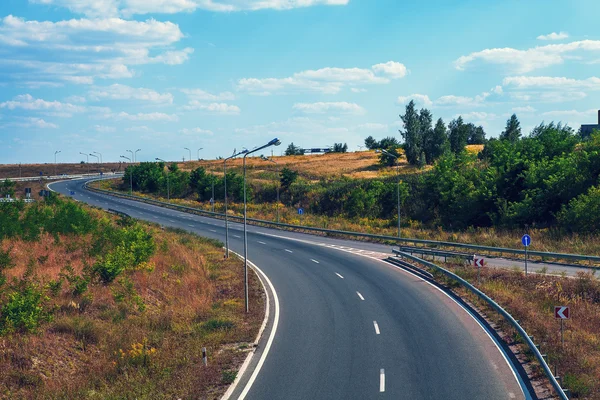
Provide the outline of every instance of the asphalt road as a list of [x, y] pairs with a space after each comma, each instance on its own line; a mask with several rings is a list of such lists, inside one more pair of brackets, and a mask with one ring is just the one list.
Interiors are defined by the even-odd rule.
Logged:
[[[387, 246], [326, 238], [256, 227], [248, 227], [249, 257], [270, 279], [278, 297], [279, 316], [270, 352], [265, 353], [266, 333], [258, 346], [264, 363], [252, 385], [247, 384], [258, 357], [242, 378], [233, 398], [238, 398], [243, 389], [248, 389], [246, 399], [507, 399], [530, 398], [515, 375], [509, 361], [481, 325], [464, 309], [440, 290], [418, 278], [381, 260], [390, 254]], [[224, 241], [224, 221], [216, 220], [90, 192], [83, 189], [83, 180], [53, 183], [52, 190], [68, 195], [73, 190], [75, 199], [103, 208], [119, 210], [133, 217], [185, 230]], [[230, 224], [230, 246], [235, 252], [243, 253], [243, 234], [241, 224]], [[267, 332], [275, 324], [272, 316]]]

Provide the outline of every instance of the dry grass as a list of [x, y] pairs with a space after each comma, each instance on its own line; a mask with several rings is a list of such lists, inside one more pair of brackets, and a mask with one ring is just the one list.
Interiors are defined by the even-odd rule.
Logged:
[[[549, 362], [552, 369], [556, 368], [559, 375], [563, 377], [563, 384], [577, 398], [600, 399], [600, 281], [591, 274], [580, 273], [574, 278], [547, 276], [543, 272], [525, 277], [521, 270], [501, 270], [484, 267], [481, 272], [481, 284], [479, 288], [502, 306], [517, 319], [530, 335], [534, 336], [536, 344], [541, 344], [541, 352], [549, 354]], [[559, 321], [554, 318], [554, 306], [571, 306], [571, 319], [565, 322], [565, 346], [561, 345]], [[450, 269], [472, 283], [477, 281], [477, 274], [474, 268], [455, 265], [445, 265]], [[507, 323], [501, 323], [501, 330], [512, 334], [508, 341], [514, 341], [517, 337]], [[465, 289], [455, 289], [463, 296], [468, 296]], [[485, 314], [494, 314], [490, 309]], [[541, 374], [541, 368], [536, 373]]]
[[[66, 265], [71, 265], [76, 275], [81, 274], [85, 267], [94, 264], [95, 258], [89, 255], [90, 236], [59, 236], [58, 241], [46, 233], [35, 243], [4, 239], [0, 247], [9, 251], [17, 266], [4, 271], [9, 279], [20, 279], [27, 273], [46, 290], [48, 306], [54, 310], [54, 321], [44, 324], [37, 335], [11, 335], [0, 338], [0, 398], [15, 399], [135, 398], [140, 399], [219, 398], [230, 382], [227, 371], [236, 370], [246, 353], [240, 350], [254, 340], [264, 314], [264, 304], [261, 286], [254, 274], [250, 275], [250, 314], [244, 314], [242, 264], [237, 258], [223, 259], [223, 250], [212, 242], [186, 233], [169, 231], [147, 225], [157, 244], [157, 251], [143, 267], [127, 274], [128, 281], [133, 284], [134, 294], [127, 294], [127, 281], [116, 281], [109, 285], [91, 284], [85, 295], [73, 295], [71, 286], [65, 281], [57, 293], [49, 292], [49, 284], [57, 279]], [[202, 367], [201, 347], [208, 347], [209, 367]], [[144, 358], [131, 349], [136, 343], [145, 353]], [[139, 296], [145, 308], [141, 308], [135, 296]], [[126, 293], [120, 300], [118, 293]]]
[[[47, 163], [43, 164], [14, 164], [0, 164], [0, 180], [7, 178], [30, 177], [40, 176], [41, 171], [42, 176], [54, 176], [55, 174], [80, 174], [88, 172], [88, 164], [76, 164], [60, 163], [55, 165], [54, 163]], [[127, 164], [120, 163], [107, 163], [99, 164], [90, 162], [89, 167], [90, 173], [105, 172], [123, 171]]]
[[485, 145], [467, 145], [466, 148], [467, 151], [473, 153], [477, 154], [484, 150]]
[[[378, 163], [379, 155], [372, 151], [361, 151], [363, 152], [339, 153], [332, 153], [317, 155], [293, 156], [276, 156], [272, 159], [278, 163], [279, 168], [286, 167], [298, 171], [300, 176], [310, 181], [344, 176], [350, 178], [365, 179], [396, 175], [396, 167], [380, 167]], [[249, 176], [259, 176], [276, 168], [275, 164], [261, 160], [260, 157], [249, 157], [246, 162]], [[204, 166], [207, 170], [222, 174], [223, 160], [204, 160], [181, 163], [177, 163], [182, 170], [192, 170], [200, 166]], [[407, 164], [405, 157], [401, 161], [401, 172], [406, 174], [422, 171], [415, 167]], [[241, 170], [243, 161], [239, 158], [227, 161], [227, 168], [233, 170]]]

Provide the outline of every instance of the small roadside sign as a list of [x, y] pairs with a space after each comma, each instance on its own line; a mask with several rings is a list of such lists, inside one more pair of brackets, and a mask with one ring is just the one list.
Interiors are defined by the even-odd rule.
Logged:
[[522, 236], [522, 242], [523, 246], [528, 247], [530, 246], [531, 242], [531, 237], [527, 234], [526, 234]]
[[298, 209], [298, 214], [301, 215], [303, 215], [304, 214], [304, 210], [301, 208]]
[[570, 308], [567, 306], [555, 306], [554, 311], [555, 320], [556, 319], [570, 319]]
[[73, 196], [75, 195], [75, 191], [70, 191], [70, 195]]
[[482, 258], [475, 258], [474, 261], [474, 265], [477, 267], [483, 267], [484, 265], [484, 259]]

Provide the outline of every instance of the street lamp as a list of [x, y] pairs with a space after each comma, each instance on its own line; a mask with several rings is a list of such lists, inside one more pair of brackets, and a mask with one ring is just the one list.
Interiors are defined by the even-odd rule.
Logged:
[[203, 150], [203, 148], [199, 148], [197, 151], [198, 155], [198, 161], [200, 161], [200, 155], [199, 154], [200, 150]]
[[[169, 177], [169, 169], [167, 165], [167, 189], [168, 201], [170, 201], [170, 194]], [[159, 158], [157, 158], [154, 160], [164, 162], [165, 164], [167, 163], [166, 161]]]
[[54, 156], [55, 172], [55, 176], [57, 176], [57, 154], [62, 152], [60, 151], [55, 151]]
[[[223, 159], [224, 165], [224, 191], [225, 213], [225, 217], [226, 239], [226, 252], [225, 257], [228, 258], [229, 256], [228, 233], [228, 202], [227, 191], [226, 168], [226, 161], [236, 157], [247, 152], [246, 148], [245, 150], [241, 151], [242, 152], [235, 153], [231, 156]], [[214, 196], [213, 199], [214, 202]]]
[[141, 151], [141, 149], [137, 149], [135, 152], [134, 157], [134, 162], [136, 162], [137, 158], [137, 152]]
[[97, 164], [99, 161], [99, 157], [96, 155], [92, 153], [89, 154], [89, 155], [96, 158], [97, 160]]
[[397, 168], [397, 208], [398, 228], [398, 238], [401, 238], [401, 234], [400, 207], [400, 182], [399, 161], [399, 157], [389, 152], [384, 149], [378, 149], [374, 151], [377, 153], [382, 153], [386, 155], [395, 159]]
[[275, 138], [266, 144], [249, 151], [245, 149], [245, 153], [243, 157], [243, 179], [244, 212], [244, 274], [245, 296], [245, 310], [247, 314], [249, 310], [248, 301], [248, 289], [247, 256], [247, 210], [246, 187], [246, 157], [250, 154], [271, 146], [279, 146], [282, 142], [277, 138]]
[[92, 153], [97, 154], [100, 156], [100, 164], [101, 164], [103, 163], [102, 154], [98, 152], [94, 152], [96, 151], [92, 152]]
[[125, 151], [131, 153], [131, 158], [129, 159], [133, 162], [135, 162], [134, 152], [131, 150], [127, 150]]
[[80, 154], [85, 155], [87, 158], [87, 163], [86, 161], [88, 173], [88, 176], [90, 172], [89, 171], [89, 155], [85, 153], [80, 152]]
[[[132, 167], [131, 165], [132, 169], [130, 172], [130, 195], [132, 195], [132, 181], [133, 169], [133, 165]], [[119, 157], [126, 159], [131, 163], [131, 159], [128, 157], [122, 155]]]
[[[277, 186], [277, 196], [276, 213], [277, 217], [276, 218], [276, 222], [279, 223], [280, 221], [279, 209], [280, 199], [280, 179], [278, 179]], [[276, 166], [276, 170], [278, 178], [279, 176], [279, 169], [277, 161], [276, 163], [271, 157], [271, 159], [264, 156], [260, 156], [263, 161], [268, 161], [274, 163]]]
[[191, 150], [189, 149], [190, 148], [184, 147], [184, 149], [188, 150], [189, 154], [189, 161], [191, 161]]

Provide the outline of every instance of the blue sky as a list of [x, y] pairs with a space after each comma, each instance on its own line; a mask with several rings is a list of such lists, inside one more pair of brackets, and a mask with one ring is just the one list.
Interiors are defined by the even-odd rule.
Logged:
[[484, 127], [489, 136], [499, 136], [507, 118], [515, 111], [526, 132], [541, 122], [562, 121], [576, 128], [582, 123], [595, 123], [600, 105], [600, 34], [597, 21], [600, 5], [594, 0], [552, 1], [471, 1], [443, 0], [418, 2], [381, 0], [2, 0], [0, 7], [0, 163], [53, 162], [55, 151], [60, 150], [59, 162], [79, 162], [83, 157], [79, 153], [100, 152], [105, 161], [115, 161], [129, 149], [141, 148], [137, 160], [189, 158], [187, 146], [195, 159], [199, 147], [202, 159], [230, 155], [234, 148], [254, 148], [278, 136], [284, 144], [274, 151], [279, 154], [291, 142], [304, 147], [326, 146], [345, 141], [355, 151], [367, 136], [399, 136], [399, 115], [410, 98], [448, 122], [457, 116]]

